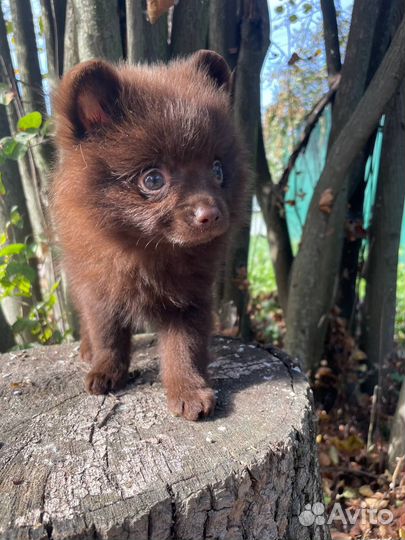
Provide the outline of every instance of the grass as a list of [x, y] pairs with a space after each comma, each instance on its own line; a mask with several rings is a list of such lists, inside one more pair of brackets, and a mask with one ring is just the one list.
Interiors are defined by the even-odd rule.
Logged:
[[251, 237], [250, 242], [249, 259], [248, 263], [250, 288], [252, 296], [257, 296], [260, 294], [265, 294], [276, 290], [276, 282], [273, 267], [271, 263], [267, 239], [263, 236], [256, 235]]
[[[255, 235], [251, 237], [249, 256], [249, 275], [250, 289], [253, 300], [272, 293], [276, 290], [276, 284], [275, 277], [269, 254], [269, 250], [267, 240], [264, 236]], [[398, 268], [397, 293], [395, 335], [396, 341], [402, 345], [405, 345], [405, 263], [401, 262]]]
[[396, 313], [396, 328], [395, 332], [397, 341], [402, 344], [405, 344], [405, 263], [400, 263], [398, 270], [397, 290]]

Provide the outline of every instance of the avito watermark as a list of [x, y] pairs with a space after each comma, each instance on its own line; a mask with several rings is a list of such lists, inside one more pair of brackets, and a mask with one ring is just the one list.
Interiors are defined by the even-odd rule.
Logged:
[[335, 524], [339, 522], [344, 525], [355, 525], [359, 519], [364, 523], [368, 523], [372, 525], [388, 525], [393, 521], [394, 517], [392, 512], [388, 509], [381, 509], [359, 508], [351, 509], [345, 508], [339, 503], [335, 503], [330, 511], [329, 515], [325, 515], [325, 507], [323, 503], [317, 502], [317, 503], [305, 505], [304, 509], [299, 516], [299, 521], [303, 526], [322, 525], [326, 523], [329, 525]]

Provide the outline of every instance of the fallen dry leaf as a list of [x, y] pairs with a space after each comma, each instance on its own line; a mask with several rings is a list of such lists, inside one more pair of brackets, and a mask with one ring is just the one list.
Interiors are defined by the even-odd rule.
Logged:
[[155, 24], [160, 17], [162, 15], [168, 11], [170, 7], [171, 7], [175, 4], [175, 0], [147, 0], [147, 11], [148, 19], [151, 24]]
[[378, 510], [385, 508], [387, 508], [388, 504], [388, 500], [381, 499], [374, 497], [368, 497], [364, 499], [366, 503], [368, 507], [368, 508]]
[[352, 540], [352, 536], [353, 535], [338, 531], [331, 531], [331, 536], [332, 540]]
[[326, 214], [330, 214], [331, 213], [334, 200], [334, 197], [333, 192], [331, 188], [326, 188], [321, 195], [319, 202], [319, 207], [320, 211]]
[[321, 467], [327, 467], [331, 465], [331, 459], [326, 452], [320, 452], [319, 455], [319, 462]]
[[362, 438], [357, 435], [353, 434], [345, 439], [339, 439], [338, 437], [334, 437], [330, 439], [331, 444], [336, 447], [340, 451], [349, 454], [354, 454], [363, 448], [364, 448], [365, 444]]
[[374, 493], [372, 489], [371, 489], [369, 485], [364, 485], [359, 488], [359, 492], [362, 496], [367, 497], [373, 497], [374, 495]]
[[381, 538], [395, 538], [395, 531], [391, 526], [387, 525], [381, 525], [378, 527], [379, 533]]

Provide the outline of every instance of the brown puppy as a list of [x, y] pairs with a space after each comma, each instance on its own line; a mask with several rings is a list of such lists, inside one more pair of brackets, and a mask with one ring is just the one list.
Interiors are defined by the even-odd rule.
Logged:
[[246, 180], [245, 158], [233, 125], [230, 107], [230, 72], [223, 58], [210, 51], [200, 51], [188, 59], [151, 67], [113, 66], [103, 61], [91, 61], [78, 65], [64, 77], [54, 97], [57, 127], [56, 139], [60, 157], [53, 184], [53, 210], [64, 255], [64, 262], [81, 320], [81, 355], [93, 365], [86, 379], [87, 390], [95, 394], [105, 393], [125, 385], [129, 363], [131, 334], [138, 321], [153, 321], [159, 331], [163, 378], [170, 410], [191, 420], [211, 413], [215, 404], [214, 394], [207, 381], [208, 343], [211, 331], [212, 287], [217, 269], [225, 251], [230, 229], [239, 221], [242, 213]]

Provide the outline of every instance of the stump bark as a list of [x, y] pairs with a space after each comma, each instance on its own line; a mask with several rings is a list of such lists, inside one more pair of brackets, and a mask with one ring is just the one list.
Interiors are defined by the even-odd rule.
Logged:
[[218, 404], [213, 418], [195, 424], [171, 416], [167, 410], [164, 393], [158, 378], [157, 348], [153, 340], [138, 340], [135, 345], [130, 384], [116, 395], [90, 396], [84, 392], [82, 379], [85, 368], [79, 361], [77, 344], [27, 350], [0, 356], [0, 538], [8, 540], [82, 540], [93, 539], [126, 540], [185, 540], [218, 539], [230, 540], [329, 539], [329, 532], [324, 524], [302, 525], [299, 518], [306, 505], [322, 501], [318, 471], [311, 397], [305, 377], [284, 355], [231, 339], [215, 338], [212, 347], [216, 359], [209, 368], [217, 391]]

